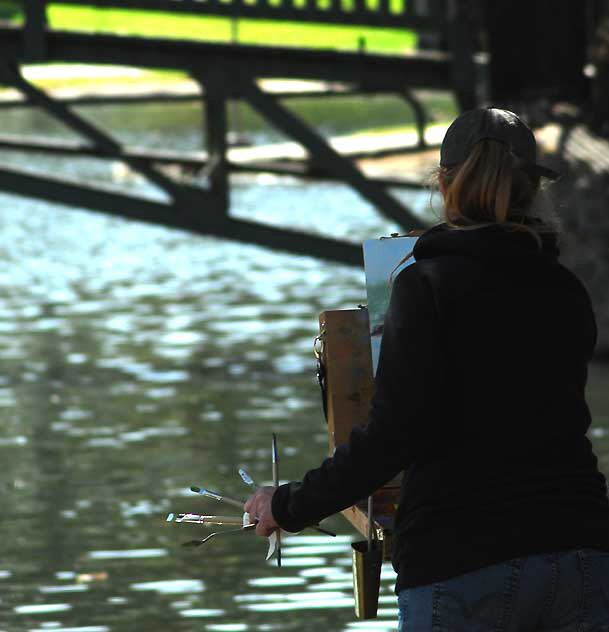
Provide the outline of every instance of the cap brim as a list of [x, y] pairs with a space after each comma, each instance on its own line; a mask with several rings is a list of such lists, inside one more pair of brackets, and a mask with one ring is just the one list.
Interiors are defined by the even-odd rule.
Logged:
[[534, 172], [538, 175], [549, 179], [555, 181], [562, 177], [563, 175], [549, 168], [536, 164], [532, 168]]

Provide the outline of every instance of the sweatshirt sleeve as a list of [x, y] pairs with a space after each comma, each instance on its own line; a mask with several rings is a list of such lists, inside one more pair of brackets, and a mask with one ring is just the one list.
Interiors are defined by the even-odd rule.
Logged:
[[445, 363], [440, 343], [438, 318], [431, 289], [426, 279], [421, 276], [416, 263], [402, 270], [393, 284], [389, 308], [386, 315], [373, 396], [367, 425], [354, 428], [347, 443], [336, 448], [333, 456], [324, 460], [321, 466], [306, 473], [302, 481], [281, 485], [272, 497], [272, 510], [275, 520], [287, 531], [298, 531], [348, 507], [368, 496], [432, 448], [441, 432], [439, 385], [443, 379]]

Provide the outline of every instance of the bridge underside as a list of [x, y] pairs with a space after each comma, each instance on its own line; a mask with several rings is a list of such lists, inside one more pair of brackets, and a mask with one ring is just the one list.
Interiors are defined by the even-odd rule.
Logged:
[[[441, 52], [421, 52], [397, 56], [352, 52], [224, 44], [161, 38], [135, 37], [53, 30], [47, 31], [45, 61], [102, 64], [124, 64], [127, 59], [130, 65], [143, 68], [172, 69], [198, 72], [219, 65], [226, 77], [237, 73], [252, 77], [287, 77], [359, 83], [385, 88], [404, 88], [404, 81], [408, 82], [408, 88], [451, 89], [451, 64], [449, 55]], [[22, 28], [5, 26], [0, 28], [0, 55], [25, 62]]]
[[[0, 167], [0, 190], [197, 232], [357, 265], [362, 263], [360, 246], [329, 238], [238, 220], [230, 216], [228, 175], [231, 170], [267, 171], [334, 179], [350, 185], [383, 215], [406, 231], [423, 227], [422, 222], [387, 190], [388, 185], [417, 186], [411, 182], [385, 182], [366, 177], [350, 158], [341, 154], [273, 95], [261, 89], [258, 79], [277, 77], [341, 82], [367, 93], [392, 93], [400, 96], [414, 109], [419, 135], [418, 148], [425, 149], [425, 113], [410, 91], [417, 89], [450, 89], [453, 71], [450, 58], [442, 53], [420, 53], [407, 56], [392, 56], [221, 44], [83, 33], [48, 31], [46, 39], [45, 61], [102, 64], [121, 64], [150, 69], [172, 69], [184, 71], [200, 84], [206, 110], [207, 149], [205, 159], [195, 159], [206, 186], [182, 183], [158, 167], [163, 164], [189, 162], [189, 158], [134, 151], [124, 147], [111, 136], [26, 80], [19, 71], [23, 57], [23, 36], [20, 28], [0, 27], [0, 57], [6, 61], [0, 63], [0, 83], [16, 88], [29, 103], [41, 108], [83, 138], [83, 144], [8, 139], [0, 137], [0, 147], [69, 155], [91, 155], [121, 161], [165, 192], [168, 202], [157, 202], [59, 178]], [[228, 158], [227, 100], [240, 99], [256, 110], [264, 119], [305, 148], [307, 160], [298, 165], [258, 161], [247, 165], [233, 165]]]

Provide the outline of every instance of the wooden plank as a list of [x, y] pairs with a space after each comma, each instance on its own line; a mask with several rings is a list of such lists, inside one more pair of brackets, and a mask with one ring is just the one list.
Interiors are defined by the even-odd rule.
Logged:
[[346, 442], [353, 427], [367, 422], [373, 389], [368, 313], [366, 308], [355, 310], [344, 310], [324, 311], [320, 316], [320, 331], [323, 338], [323, 349], [322, 360], [325, 367], [327, 388], [329, 448], [331, 454], [335, 447]]

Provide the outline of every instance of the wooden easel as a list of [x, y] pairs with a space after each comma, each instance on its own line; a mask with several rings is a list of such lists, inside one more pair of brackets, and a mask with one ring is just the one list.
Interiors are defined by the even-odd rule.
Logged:
[[[318, 351], [325, 375], [325, 399], [327, 415], [330, 455], [338, 445], [346, 443], [353, 426], [367, 424], [370, 405], [374, 387], [370, 343], [368, 312], [366, 308], [351, 310], [335, 310], [322, 312], [319, 317], [320, 331]], [[390, 559], [391, 548], [392, 522], [399, 496], [400, 476], [373, 494], [373, 509], [375, 538], [383, 543], [383, 559]], [[368, 525], [367, 504], [365, 500], [341, 512], [345, 517], [364, 537], [367, 533]]]

